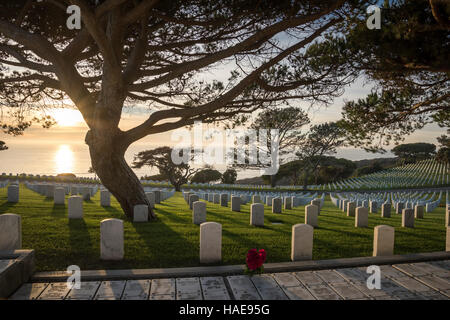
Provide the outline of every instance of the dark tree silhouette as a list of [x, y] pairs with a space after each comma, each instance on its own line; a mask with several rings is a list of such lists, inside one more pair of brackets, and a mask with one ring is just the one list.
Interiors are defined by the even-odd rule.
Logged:
[[0, 151], [5, 150], [9, 149], [8, 148], [5, 143], [4, 141], [0, 141]]
[[419, 160], [427, 159], [431, 158], [435, 155], [436, 151], [436, 145], [429, 143], [411, 143], [409, 144], [402, 144], [398, 145], [391, 150], [396, 156], [400, 158], [400, 161], [404, 164], [410, 163], [414, 163]]
[[200, 170], [192, 177], [191, 182], [194, 183], [208, 183], [217, 181], [221, 180], [222, 176], [222, 174], [218, 171], [214, 169], [210, 168], [205, 168]]
[[[326, 57], [327, 63], [322, 63], [322, 48], [309, 49], [313, 43], [323, 41], [325, 34], [340, 31], [347, 18], [363, 12], [366, 1], [321, 0], [289, 1], [234, 0], [214, 1], [175, 0], [171, 1], [145, 0], [92, 0], [42, 1], [19, 0], [2, 2], [0, 8], [0, 97], [1, 105], [20, 110], [37, 107], [38, 102], [48, 104], [70, 100], [81, 113], [89, 128], [85, 140], [89, 147], [92, 166], [103, 184], [109, 189], [119, 202], [126, 215], [132, 216], [134, 205], [149, 204], [139, 180], [124, 159], [125, 152], [131, 144], [146, 136], [190, 125], [195, 121], [218, 122], [260, 109], [284, 104], [297, 98], [325, 104], [343, 93], [342, 88], [352, 80], [341, 55]], [[119, 125], [124, 107], [147, 103], [151, 109], [146, 120], [134, 128], [122, 130]], [[81, 8], [81, 29], [70, 30], [65, 26], [68, 15], [66, 11], [69, 4]], [[211, 73], [224, 64], [231, 66], [232, 71], [228, 81], [206, 81], [202, 74], [207, 71]], [[26, 119], [10, 125], [11, 129], [26, 130]], [[150, 208], [149, 219], [156, 217]]]
[[361, 72], [365, 79], [375, 84], [367, 98], [347, 102], [343, 109], [343, 120], [341, 124], [347, 129], [349, 142], [355, 146], [361, 146], [370, 151], [384, 151], [384, 147], [393, 142], [399, 142], [407, 135], [429, 123], [437, 123], [443, 127], [450, 127], [450, 62], [449, 58], [450, 48], [450, 1], [434, 0], [397, 0], [386, 1], [381, 13], [383, 18], [380, 30], [368, 30], [364, 17], [356, 20], [344, 40], [338, 40], [342, 44], [334, 46], [352, 57], [352, 68]]
[[312, 126], [304, 139], [297, 149], [296, 156], [303, 162], [304, 184], [304, 189], [307, 189], [307, 184], [310, 179], [309, 174], [314, 173], [314, 180], [317, 184], [319, 166], [324, 156], [336, 153], [336, 148], [344, 146], [344, 136], [343, 131], [335, 122], [330, 122]]
[[227, 184], [234, 184], [236, 181], [237, 177], [237, 173], [235, 169], [231, 168], [228, 168], [222, 175], [222, 183]]
[[[172, 163], [172, 148], [165, 146], [150, 150], [139, 152], [135, 157], [132, 166], [134, 168], [141, 168], [144, 166], [148, 166], [157, 168], [162, 176], [166, 177], [175, 188], [177, 191], [181, 191], [181, 186], [189, 181], [189, 180], [194, 174], [198, 172], [198, 169], [192, 169], [188, 163], [183, 162], [179, 164]], [[189, 160], [193, 160], [193, 155], [190, 155]]]

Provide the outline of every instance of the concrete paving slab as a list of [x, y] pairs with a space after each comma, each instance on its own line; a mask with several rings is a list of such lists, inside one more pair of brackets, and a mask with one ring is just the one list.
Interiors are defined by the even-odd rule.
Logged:
[[226, 277], [226, 281], [227, 281], [232, 291], [235, 300], [262, 300], [258, 292], [253, 283], [248, 276], [244, 275], [239, 275], [237, 276], [230, 276]]

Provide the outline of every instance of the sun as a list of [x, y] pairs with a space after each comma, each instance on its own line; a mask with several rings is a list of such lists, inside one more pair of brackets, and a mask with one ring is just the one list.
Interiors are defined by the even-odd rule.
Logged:
[[71, 109], [67, 109], [57, 108], [59, 109], [54, 109], [49, 112], [49, 115], [53, 117], [57, 123], [58, 126], [65, 127], [72, 127], [77, 126], [82, 123], [84, 122], [83, 118], [81, 114], [78, 110]]
[[55, 154], [54, 159], [56, 169], [57, 173], [70, 173], [73, 171], [73, 167], [74, 155], [69, 145], [60, 145], [59, 148]]

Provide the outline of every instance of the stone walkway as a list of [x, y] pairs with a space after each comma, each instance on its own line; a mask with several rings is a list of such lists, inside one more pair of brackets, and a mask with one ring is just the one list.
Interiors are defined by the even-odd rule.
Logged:
[[328, 270], [274, 273], [251, 277], [240, 275], [221, 277], [201, 277], [111, 281], [90, 281], [82, 282], [81, 288], [69, 290], [65, 282], [41, 283], [26, 283], [13, 294], [9, 299], [22, 300], [36, 299], [41, 300], [120, 300], [262, 300], [398, 300], [450, 300], [450, 260], [380, 266], [381, 272], [381, 289], [369, 290], [366, 285], [366, 280], [370, 275], [366, 273], [366, 267]]

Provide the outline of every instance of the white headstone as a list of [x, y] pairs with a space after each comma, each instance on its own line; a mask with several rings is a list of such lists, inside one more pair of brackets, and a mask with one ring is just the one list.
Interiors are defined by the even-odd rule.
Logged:
[[122, 260], [124, 255], [124, 234], [123, 221], [119, 219], [106, 219], [101, 221], [100, 225], [101, 243], [101, 260]]
[[272, 213], [281, 213], [282, 211], [282, 201], [280, 197], [277, 197], [272, 199]]
[[268, 206], [272, 206], [272, 201], [273, 197], [271, 196], [266, 196], [266, 205]]
[[160, 204], [161, 200], [161, 192], [160, 190], [157, 190], [153, 191], [155, 198], [155, 204]]
[[144, 204], [134, 205], [133, 216], [133, 221], [136, 222], [147, 222], [148, 220], [148, 206]]
[[383, 203], [381, 207], [381, 217], [385, 218], [389, 218], [391, 215], [391, 204], [387, 203]]
[[7, 191], [7, 196], [8, 202], [12, 203], [16, 203], [19, 202], [19, 186], [17, 185], [9, 185]]
[[109, 207], [110, 205], [111, 199], [110, 201], [111, 196], [110, 192], [107, 190], [101, 190], [100, 193], [100, 202], [101, 206], [105, 207]]
[[319, 199], [315, 199], [313, 200], [312, 200], [310, 204], [313, 205], [317, 206], [318, 210], [318, 213], [316, 214], [320, 215], [321, 201]]
[[192, 211], [193, 208], [193, 203], [197, 201], [199, 201], [199, 196], [195, 194], [191, 194], [190, 196], [189, 194], [189, 206]]
[[260, 203], [253, 203], [255, 204], [251, 204], [250, 211], [250, 224], [256, 226], [264, 226], [264, 205]]
[[226, 207], [228, 206], [228, 194], [222, 193], [220, 196], [220, 202], [221, 206]]
[[305, 207], [305, 224], [309, 225], [313, 227], [317, 227], [318, 225], [318, 206], [314, 205], [308, 205], [306, 206]]
[[402, 209], [402, 227], [414, 228], [414, 210], [412, 209]]
[[354, 217], [355, 215], [356, 203], [354, 202], [348, 202], [347, 205], [347, 216], [349, 216]]
[[56, 187], [54, 190], [54, 204], [59, 205], [64, 205], [65, 203], [65, 189], [62, 187]]
[[446, 251], [450, 251], [450, 226], [447, 226], [446, 229]]
[[261, 199], [259, 195], [253, 195], [252, 198], [252, 203], [261, 203]]
[[385, 225], [379, 225], [374, 228], [373, 252], [373, 256], [378, 256], [393, 255], [394, 249], [394, 244], [395, 230], [393, 227]]
[[311, 225], [305, 224], [297, 224], [292, 227], [291, 252], [291, 261], [312, 260], [313, 242], [313, 233], [314, 229]]
[[424, 217], [424, 207], [421, 205], [415, 205], [414, 211], [414, 215], [416, 219], [423, 219]]
[[216, 263], [221, 262], [222, 258], [222, 228], [221, 224], [214, 222], [205, 222], [200, 225], [200, 263]]
[[396, 203], [396, 214], [402, 214], [402, 210], [404, 209], [404, 203], [400, 202]]
[[83, 218], [83, 199], [79, 196], [70, 196], [68, 199], [68, 218], [71, 219], [79, 219]]
[[445, 217], [445, 226], [448, 227], [450, 226], [450, 210], [448, 208], [449, 208], [448, 206], [446, 212]]
[[232, 196], [231, 199], [231, 210], [233, 211], [240, 212], [241, 201], [241, 197], [239, 196]]
[[91, 191], [89, 187], [83, 187], [82, 190], [82, 199], [85, 201], [89, 201], [91, 196]]
[[368, 209], [365, 207], [358, 207], [356, 208], [355, 219], [355, 227], [367, 227], [368, 225]]
[[370, 201], [369, 203], [370, 213], [377, 213], [378, 211], [378, 206], [376, 201]]
[[155, 197], [154, 192], [147, 192], [145, 193], [148, 201], [149, 201], [150, 205], [151, 208], [155, 208]]
[[284, 197], [284, 208], [285, 210], [290, 209], [292, 209], [292, 197]]
[[21, 216], [16, 214], [7, 213], [0, 215], [0, 251], [10, 251], [17, 250], [22, 248], [22, 239], [21, 220]]
[[197, 201], [193, 203], [193, 223], [199, 225], [205, 222], [206, 222], [206, 203], [201, 201]]

